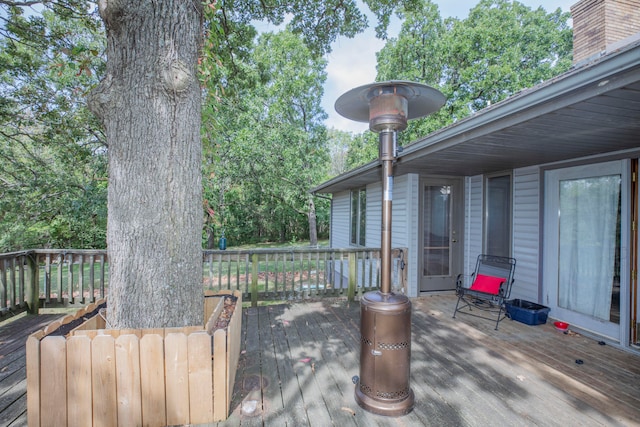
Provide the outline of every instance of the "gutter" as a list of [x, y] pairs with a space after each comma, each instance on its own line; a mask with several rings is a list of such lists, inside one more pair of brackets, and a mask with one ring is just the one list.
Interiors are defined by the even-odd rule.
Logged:
[[[503, 100], [459, 121], [404, 146], [402, 152], [398, 156], [398, 163], [411, 161], [454, 146], [458, 144], [529, 120], [638, 81], [638, 74], [628, 72], [640, 67], [640, 40], [635, 40], [630, 43], [596, 58], [589, 62], [583, 62], [566, 72], [531, 88], [525, 89]], [[324, 192], [332, 186], [343, 183], [355, 177], [375, 172], [381, 164], [376, 160], [340, 175], [312, 189], [311, 193]]]
[[347, 180], [352, 177], [357, 176], [363, 173], [376, 168], [380, 166], [380, 162], [377, 158], [376, 160], [346, 172], [331, 179], [311, 189], [310, 191], [312, 194], [317, 196], [317, 192], [322, 192], [322, 190], [335, 184]]
[[424, 138], [403, 147], [403, 151], [400, 158], [408, 160], [422, 157], [430, 153], [417, 153], [428, 147], [438, 144], [436, 152], [454, 145], [459, 142], [486, 135], [577, 103], [593, 97], [627, 85], [638, 80], [638, 75], [627, 76], [623, 74], [640, 66], [640, 41], [621, 51], [615, 52], [600, 58], [594, 63], [570, 70], [561, 75], [544, 82], [532, 88], [525, 89], [500, 102], [486, 108], [456, 123], [430, 134]]

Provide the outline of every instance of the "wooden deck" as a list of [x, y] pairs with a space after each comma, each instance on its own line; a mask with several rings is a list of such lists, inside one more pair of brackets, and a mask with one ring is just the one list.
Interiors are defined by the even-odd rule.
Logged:
[[[531, 326], [509, 320], [502, 321], [497, 332], [492, 322], [460, 314], [452, 320], [455, 298], [451, 296], [434, 296], [413, 299], [411, 386], [415, 394], [415, 410], [406, 416], [395, 418], [372, 415], [355, 404], [352, 377], [359, 374], [359, 305], [340, 301], [271, 306], [245, 310], [243, 321], [246, 328], [230, 417], [223, 425], [334, 426], [531, 426], [640, 426], [640, 356], [623, 351], [576, 334], [561, 334], [551, 324]], [[253, 401], [258, 404], [254, 416], [243, 415], [242, 408], [251, 409]]]
[[[561, 334], [550, 325], [530, 326], [508, 320], [501, 322], [499, 330], [495, 332], [493, 322], [463, 315], [452, 320], [454, 296], [433, 296], [413, 299], [411, 385], [416, 397], [414, 410], [406, 416], [393, 418], [372, 415], [355, 404], [352, 377], [359, 374], [359, 303], [349, 304], [344, 300], [284, 304], [245, 309], [243, 315], [243, 340], [230, 417], [219, 426], [413, 426], [521, 426], [629, 426], [640, 425], [640, 356], [605, 345], [577, 334]], [[0, 426], [26, 426], [26, 392], [24, 358], [24, 344], [28, 333], [51, 321], [51, 317], [26, 317], [0, 327]]]
[[43, 328], [49, 323], [62, 316], [58, 315], [49, 315], [29, 316], [22, 314], [15, 319], [7, 319], [0, 323], [0, 426], [27, 426], [26, 408], [27, 404], [26, 397], [26, 355], [25, 343], [28, 336], [32, 333]]

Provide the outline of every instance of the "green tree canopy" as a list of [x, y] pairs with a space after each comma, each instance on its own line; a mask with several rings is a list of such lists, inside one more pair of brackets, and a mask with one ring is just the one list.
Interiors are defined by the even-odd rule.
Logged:
[[[413, 141], [504, 99], [525, 88], [531, 87], [562, 73], [570, 67], [572, 54], [572, 30], [568, 24], [569, 14], [558, 10], [548, 13], [541, 7], [533, 9], [517, 1], [499, 0], [482, 0], [473, 8], [466, 19], [449, 18], [443, 21], [436, 4], [427, 0], [399, 9], [398, 15], [403, 22], [398, 37], [390, 39], [377, 56], [377, 80], [408, 80], [427, 84], [441, 90], [447, 98], [445, 106], [436, 113], [426, 118], [412, 121], [399, 138], [402, 143]], [[365, 159], [360, 158], [351, 164], [363, 164]], [[362, 150], [353, 155], [361, 156]]]
[[2, 94], [0, 105], [0, 191], [0, 251], [6, 251], [34, 247], [75, 247], [92, 248], [105, 246], [106, 212], [106, 146], [101, 127], [95, 118], [85, 107], [84, 96], [87, 89], [96, 83], [104, 68], [104, 59], [100, 55], [104, 48], [104, 37], [97, 24], [86, 17], [81, 21], [66, 13], [55, 13], [45, 9], [41, 14], [24, 17], [21, 8], [8, 9], [0, 41], [0, 90]]
[[245, 80], [248, 75], [254, 79], [246, 89], [238, 85], [234, 94], [222, 98], [205, 111], [205, 124], [210, 114], [217, 125], [207, 126], [207, 133], [204, 138], [209, 180], [205, 186], [208, 210], [212, 207], [212, 225], [225, 228], [228, 237], [236, 241], [257, 241], [263, 239], [294, 240], [306, 237], [309, 231], [308, 216], [314, 209], [307, 189], [326, 177], [325, 171], [328, 162], [325, 129], [322, 123], [326, 115], [320, 106], [323, 83], [326, 77], [324, 60], [313, 55], [300, 37], [288, 31], [262, 34], [246, 66]]
[[[321, 98], [324, 67], [322, 58], [338, 35], [352, 37], [369, 25], [356, 0], [332, 0], [323, 2], [256, 0], [233, 0], [221, 2], [204, 2], [204, 39], [200, 61], [201, 79], [205, 96], [202, 132], [206, 139], [215, 134], [215, 142], [205, 147], [204, 180], [217, 183], [206, 189], [208, 207], [231, 218], [232, 205], [244, 209], [235, 213], [238, 230], [246, 230], [243, 240], [274, 233], [285, 239], [301, 238], [309, 231], [304, 218], [312, 213], [316, 201], [322, 228], [327, 226], [326, 202], [308, 198], [306, 191], [319, 180], [326, 160], [324, 116], [317, 102]], [[0, 1], [0, 89], [4, 95], [0, 107], [0, 155], [3, 161], [0, 171], [0, 250], [5, 251], [37, 246], [66, 247], [105, 247], [107, 172], [107, 144], [102, 125], [86, 108], [86, 95], [105, 74], [105, 34], [94, 2], [84, 0]], [[378, 18], [377, 33], [384, 38], [390, 17], [400, 6], [410, 9], [421, 2], [414, 0], [400, 1], [366, 0], [366, 4]], [[260, 21], [279, 25], [284, 23], [295, 43], [280, 41], [277, 52], [273, 40], [258, 48], [255, 24]], [[235, 149], [230, 141], [240, 146], [246, 141], [245, 155], [232, 158], [237, 162], [244, 158], [260, 165], [260, 173], [253, 167], [253, 192], [238, 186], [237, 181], [251, 176], [245, 165], [212, 169], [212, 165], [224, 164]], [[302, 67], [302, 75], [292, 68], [274, 77], [268, 69], [282, 67], [291, 54], [283, 51], [291, 47], [299, 50], [317, 65]], [[256, 139], [281, 151], [282, 162], [258, 147]], [[276, 58], [254, 58], [262, 49], [283, 59], [279, 65]], [[247, 129], [248, 116], [262, 124], [261, 128]], [[265, 226], [273, 217], [282, 219], [269, 227]], [[261, 211], [260, 221], [252, 217], [256, 210]], [[265, 103], [262, 107], [250, 104], [251, 100]], [[286, 170], [287, 174], [277, 175], [275, 170]], [[313, 69], [310, 75], [304, 75], [304, 70]], [[214, 201], [224, 209], [214, 209]], [[242, 203], [231, 203], [235, 196]], [[234, 168], [240, 170], [232, 173], [224, 172]]]

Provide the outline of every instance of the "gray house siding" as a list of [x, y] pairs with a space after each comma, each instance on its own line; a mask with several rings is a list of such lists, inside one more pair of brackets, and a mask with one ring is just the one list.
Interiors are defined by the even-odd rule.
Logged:
[[[540, 229], [540, 177], [539, 166], [514, 170], [513, 175], [513, 237], [512, 256], [517, 259], [516, 278], [511, 297], [535, 301], [539, 299], [538, 276]], [[406, 260], [407, 272], [407, 294], [412, 297], [418, 295], [418, 285], [420, 260], [419, 235], [419, 175], [409, 174], [394, 178], [392, 221], [393, 219], [392, 246], [409, 248]], [[477, 255], [483, 252], [483, 208], [484, 176], [465, 177], [465, 229], [464, 250], [465, 254], [464, 273], [468, 275], [473, 272]], [[331, 231], [332, 247], [350, 247], [350, 192], [341, 192], [333, 196], [333, 213]], [[366, 247], [379, 247], [381, 235], [381, 183], [367, 185]]]
[[332, 206], [333, 214], [331, 220], [330, 239], [332, 247], [341, 248], [349, 247], [350, 233], [350, 192], [348, 191], [333, 194]]
[[[416, 240], [416, 233], [408, 233], [407, 223], [417, 225], [417, 219], [410, 219], [415, 216], [413, 204], [415, 203], [413, 199], [417, 194], [417, 175], [398, 177], [394, 182], [392, 219], [393, 223], [392, 246], [397, 247], [407, 247], [407, 239]], [[331, 247], [342, 248], [350, 247], [350, 221], [351, 215], [350, 190], [334, 194], [333, 199], [330, 237]], [[366, 247], [381, 247], [381, 223], [382, 197], [381, 184], [376, 183], [366, 186]], [[413, 285], [413, 296], [417, 296], [416, 288], [417, 258], [413, 260], [404, 259], [405, 265], [410, 268], [408, 274], [410, 290]], [[336, 261], [333, 267], [335, 276], [335, 284], [340, 283], [340, 275], [344, 276], [342, 282], [347, 283], [348, 262], [344, 259], [342, 262]], [[358, 283], [369, 282], [368, 269], [358, 267]], [[397, 279], [397, 270], [400, 265], [400, 260], [394, 259], [392, 265], [394, 271], [392, 275], [392, 285]], [[376, 267], [373, 268], [374, 275], [371, 280], [378, 281]], [[417, 243], [413, 243], [416, 247], [410, 253], [417, 253]], [[361, 277], [364, 270], [366, 277]]]
[[[539, 217], [540, 209], [540, 176], [539, 167], [535, 166], [521, 169], [513, 170], [513, 178], [512, 255], [517, 261], [514, 286], [510, 297], [534, 301], [538, 301], [538, 278], [540, 223]], [[484, 243], [483, 222], [484, 215], [483, 210], [484, 176], [479, 175], [465, 178], [465, 274], [469, 275], [473, 272], [477, 255], [483, 252]]]
[[[394, 178], [393, 190], [392, 213], [392, 247], [406, 247], [408, 250], [407, 258], [404, 260], [408, 269], [407, 276], [408, 280], [406, 292], [408, 296], [417, 296], [418, 256], [418, 226], [419, 202], [418, 197], [419, 177], [415, 174], [410, 174], [399, 176]], [[394, 260], [394, 269], [396, 265], [401, 260]]]
[[392, 208], [392, 247], [403, 246], [407, 246], [408, 237], [409, 219], [407, 213], [408, 206], [410, 205], [410, 196], [408, 186], [409, 179], [407, 175], [405, 175], [394, 178]]
[[[406, 198], [403, 212], [398, 213], [406, 218], [405, 222], [407, 225], [406, 232], [405, 245], [408, 249], [407, 260], [407, 295], [411, 297], [418, 296], [419, 292], [419, 280], [420, 274], [419, 270], [421, 253], [419, 232], [420, 228], [419, 224], [421, 207], [419, 194], [420, 190], [420, 180], [417, 174], [405, 175], [406, 179], [405, 190], [406, 188]], [[394, 242], [394, 246], [401, 246], [401, 242]]]
[[465, 226], [464, 275], [470, 275], [474, 270], [477, 256], [483, 252], [483, 175], [477, 175], [479, 176], [465, 177]]
[[515, 170], [513, 176], [513, 217], [512, 256], [517, 260], [515, 275], [515, 280], [511, 296], [530, 301], [539, 301], [539, 280], [540, 226], [540, 171], [537, 166]]
[[380, 247], [381, 233], [381, 221], [382, 199], [382, 189], [381, 183], [376, 183], [367, 185], [366, 190], [366, 211], [366, 247]]
[[[392, 247], [408, 247], [408, 258], [404, 260], [408, 270], [407, 295], [412, 296], [417, 296], [418, 241], [418, 186], [419, 180], [418, 175], [410, 174], [394, 178], [392, 199]], [[367, 203], [366, 246], [371, 247], [381, 247], [382, 183], [375, 183], [367, 186]], [[394, 269], [399, 260], [394, 260]]]

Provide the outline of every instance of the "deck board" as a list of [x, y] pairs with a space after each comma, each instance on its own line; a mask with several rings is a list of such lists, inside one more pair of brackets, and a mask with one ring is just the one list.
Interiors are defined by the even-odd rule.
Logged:
[[[300, 396], [283, 395], [285, 407], [288, 401], [294, 410], [299, 399], [303, 399], [308, 415], [314, 419], [298, 425], [423, 425], [454, 426], [511, 425], [548, 425], [623, 426], [640, 424], [640, 405], [636, 405], [640, 390], [635, 372], [640, 364], [640, 356], [607, 345], [601, 346], [594, 340], [578, 335], [563, 335], [549, 325], [530, 326], [508, 320], [501, 322], [499, 330], [495, 332], [493, 322], [462, 315], [451, 318], [455, 299], [451, 296], [420, 297], [413, 300], [411, 386], [416, 396], [416, 405], [411, 413], [403, 417], [391, 418], [374, 415], [360, 409], [353, 399], [354, 388], [350, 377], [359, 374], [359, 305], [340, 300], [294, 304], [269, 307], [271, 334], [278, 335], [275, 354], [285, 353], [279, 364], [282, 388], [299, 389]], [[317, 398], [320, 390], [327, 411], [309, 411], [307, 407], [309, 396]], [[299, 361], [307, 356], [316, 362], [313, 383], [308, 375], [311, 367]], [[574, 364], [577, 357], [586, 361], [583, 365]], [[296, 375], [281, 375], [285, 369]], [[609, 389], [608, 396], [599, 390]]]
[[13, 319], [5, 319], [0, 325], [0, 426], [26, 426], [26, 350], [25, 345], [27, 337], [32, 333], [43, 328], [47, 324], [63, 316], [60, 315], [45, 315], [35, 316], [24, 313]]
[[[407, 426], [412, 425], [445, 426], [527, 425], [640, 426], [640, 356], [577, 334], [561, 334], [551, 324], [531, 326], [509, 320], [502, 321], [497, 332], [492, 322], [460, 314], [452, 320], [455, 299], [451, 294], [412, 299], [411, 387], [415, 394], [415, 406], [413, 412], [401, 417], [386, 417], [370, 414], [355, 403], [352, 377], [359, 374], [360, 330], [360, 306], [341, 299], [264, 306], [243, 309], [242, 343], [229, 420], [212, 425], [225, 426]], [[26, 424], [26, 396], [24, 343], [28, 334], [40, 328], [55, 317], [30, 316], [0, 327], [0, 425], [22, 426]], [[242, 413], [243, 404], [255, 400], [258, 409], [252, 414]], [[580, 365], [575, 363], [576, 358], [585, 361]]]
[[[300, 368], [309, 379], [309, 391], [305, 400], [308, 406], [312, 406], [317, 409], [313, 415], [319, 415], [311, 419], [310, 425], [322, 425], [322, 412], [328, 412], [333, 425], [354, 426], [353, 416], [342, 410], [344, 406], [341, 388], [345, 388], [343, 380], [347, 378], [333, 375], [336, 369], [333, 365], [338, 365], [337, 356], [331, 351], [332, 343], [320, 336], [322, 332], [313, 311], [298, 313], [299, 321], [294, 321], [298, 336], [303, 358], [299, 359]], [[331, 411], [332, 407], [338, 410]], [[318, 414], [318, 410], [323, 411]]]
[[288, 426], [301, 425], [309, 425], [299, 381], [295, 368], [295, 360], [289, 345], [289, 334], [285, 331], [291, 327], [290, 323], [284, 315], [284, 307], [280, 306], [274, 306], [267, 310], [269, 316], [267, 319], [270, 331], [273, 334], [274, 352], [276, 356], [277, 372], [278, 378], [270, 381], [270, 387], [280, 391], [282, 402], [282, 406], [278, 406], [278, 411], [272, 416], [265, 417], [267, 421], [277, 420], [281, 415], [281, 420]]

